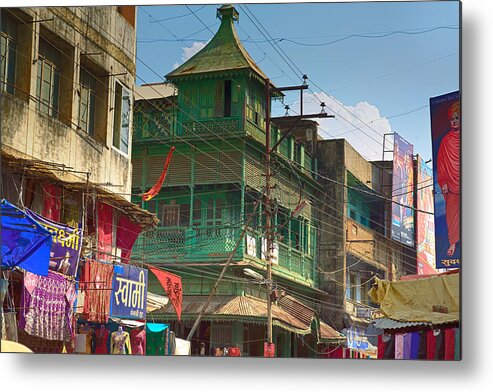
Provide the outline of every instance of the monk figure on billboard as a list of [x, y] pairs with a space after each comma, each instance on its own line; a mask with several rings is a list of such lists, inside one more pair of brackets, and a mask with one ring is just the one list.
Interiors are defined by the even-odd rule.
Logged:
[[456, 245], [460, 238], [459, 230], [460, 228], [460, 106], [459, 101], [455, 101], [450, 107], [448, 111], [448, 117], [450, 124], [450, 129], [441, 141], [438, 153], [437, 162], [437, 180], [440, 186], [445, 201], [446, 219], [448, 231], [449, 247], [447, 251], [447, 256], [453, 256], [456, 249]]

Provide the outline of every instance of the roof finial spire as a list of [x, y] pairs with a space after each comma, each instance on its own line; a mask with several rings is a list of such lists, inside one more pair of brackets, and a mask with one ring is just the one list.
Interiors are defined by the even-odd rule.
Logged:
[[225, 4], [218, 9], [216, 14], [219, 19], [223, 20], [224, 18], [231, 19], [234, 21], [238, 21], [239, 19], [239, 14], [235, 8], [232, 4]]

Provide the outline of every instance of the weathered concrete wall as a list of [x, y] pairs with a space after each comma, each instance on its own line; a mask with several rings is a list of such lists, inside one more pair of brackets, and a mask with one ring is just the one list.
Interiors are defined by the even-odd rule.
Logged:
[[[317, 156], [320, 176], [319, 181], [327, 195], [321, 195], [319, 204], [315, 206], [320, 224], [318, 261], [320, 269], [325, 272], [320, 274], [320, 288], [330, 294], [330, 301], [332, 305], [340, 309], [334, 310], [324, 310], [321, 317], [329, 319], [339, 328], [343, 327], [343, 310], [346, 306], [345, 290], [348, 265], [348, 258], [362, 260], [370, 269], [386, 272], [391, 265], [391, 274], [386, 274], [388, 278], [397, 279], [404, 273], [412, 273], [412, 269], [415, 264], [415, 251], [388, 238], [374, 230], [370, 229], [347, 217], [346, 211], [348, 198], [347, 189], [343, 184], [347, 185], [347, 173], [350, 172], [364, 184], [378, 192], [383, 182], [384, 196], [390, 197], [385, 191], [391, 188], [391, 163], [373, 163], [366, 161], [345, 139], [318, 141]], [[387, 215], [391, 216], [391, 203], [386, 203], [385, 207]], [[340, 184], [322, 178], [324, 177], [334, 180]], [[390, 217], [386, 224], [389, 228]]]
[[[2, 143], [35, 159], [63, 164], [78, 171], [91, 173], [90, 182], [101, 184], [114, 184], [106, 188], [111, 192], [131, 193], [131, 148], [132, 126], [129, 132], [129, 153], [125, 154], [113, 147], [113, 126], [114, 88], [116, 79], [132, 92], [135, 80], [135, 63], [136, 35], [135, 30], [118, 12], [116, 7], [49, 7], [12, 9], [14, 18], [20, 27], [22, 42], [19, 46], [19, 60], [16, 84], [17, 89], [15, 97], [6, 93], [1, 104], [2, 116]], [[39, 39], [41, 35], [62, 49], [59, 114], [57, 119], [36, 110], [36, 85]], [[92, 72], [104, 73], [95, 75], [103, 80], [104, 88], [97, 104], [107, 112], [97, 116], [95, 138], [78, 128], [80, 91], [79, 82], [81, 62], [93, 64]], [[23, 15], [24, 19], [41, 22], [27, 25], [17, 15]], [[85, 175], [79, 174], [81, 180], [85, 181]]]
[[[344, 202], [348, 196], [345, 188], [321, 177], [319, 180], [326, 194], [319, 197], [320, 203], [314, 207], [320, 224], [318, 242], [319, 246], [318, 255], [318, 262], [321, 270], [319, 282], [321, 289], [329, 293], [330, 304], [337, 309], [322, 308], [322, 319], [331, 321], [338, 328], [343, 328], [343, 314], [342, 310], [345, 305], [345, 291], [344, 284], [346, 280], [345, 231], [344, 218], [346, 214], [346, 206]], [[344, 140], [332, 140], [330, 141], [319, 141], [317, 149], [318, 168], [321, 176], [329, 178], [345, 184], [347, 175], [345, 168], [345, 145]]]
[[368, 161], [360, 154], [345, 140], [345, 159], [344, 163], [347, 169], [359, 180], [368, 187], [378, 191], [378, 189], [374, 187], [373, 180], [373, 168], [372, 163]]

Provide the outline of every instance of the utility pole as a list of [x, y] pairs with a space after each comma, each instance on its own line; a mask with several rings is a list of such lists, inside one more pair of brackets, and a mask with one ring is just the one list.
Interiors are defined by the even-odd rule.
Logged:
[[270, 136], [270, 108], [271, 102], [270, 91], [270, 80], [267, 78], [265, 82], [266, 92], [266, 167], [265, 179], [266, 177], [265, 202], [266, 230], [266, 253], [265, 257], [267, 265], [267, 280], [268, 284], [267, 303], [267, 342], [272, 345], [272, 311], [271, 288], [270, 283], [272, 280], [272, 272], [271, 251], [273, 244], [273, 238], [271, 227], [271, 187], [270, 182], [271, 176], [270, 157], [271, 159]]
[[[272, 333], [272, 290], [274, 286], [272, 280], [272, 251], [274, 243], [274, 234], [271, 222], [272, 217], [271, 202], [271, 180], [272, 176], [271, 167], [271, 154], [283, 140], [291, 134], [300, 120], [312, 118], [334, 118], [334, 115], [327, 115], [324, 110], [325, 102], [321, 104], [322, 109], [321, 113], [315, 114], [303, 115], [303, 90], [309, 89], [306, 83], [307, 76], [303, 74], [304, 83], [299, 86], [293, 86], [277, 88], [272, 86], [269, 79], [265, 79], [266, 101], [266, 116], [265, 121], [266, 143], [265, 174], [265, 194], [264, 207], [266, 222], [265, 230], [266, 244], [265, 258], [267, 267], [267, 277], [266, 281], [267, 293], [267, 343], [271, 346], [273, 342]], [[271, 140], [270, 127], [271, 119], [286, 119], [286, 117], [275, 118], [271, 118], [271, 94], [272, 90], [279, 93], [286, 91], [300, 90], [300, 109], [301, 115], [288, 117], [293, 120], [295, 120], [294, 125], [277, 140], [275, 144], [271, 149]]]
[[212, 289], [206, 302], [202, 308], [189, 333], [186, 340], [190, 342], [194, 334], [198, 327], [205, 312], [217, 290], [218, 286], [237, 251], [239, 247], [242, 242], [247, 230], [260, 203], [260, 198], [255, 204], [254, 208], [246, 223], [234, 248], [231, 252], [221, 272]]

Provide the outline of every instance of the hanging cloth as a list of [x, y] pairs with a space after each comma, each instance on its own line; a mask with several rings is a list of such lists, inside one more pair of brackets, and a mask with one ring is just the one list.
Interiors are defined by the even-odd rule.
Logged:
[[427, 331], [421, 331], [417, 333], [419, 333], [420, 341], [419, 339], [418, 355], [418, 359], [427, 359], [428, 341], [428, 336]]
[[435, 352], [434, 359], [437, 360], [442, 360], [444, 359], [445, 339], [444, 335], [444, 330], [442, 329], [438, 329], [440, 330], [437, 330], [435, 348]]
[[412, 332], [411, 334], [410, 332], [411, 338], [411, 348], [410, 359], [418, 359], [419, 348], [420, 340], [420, 334], [417, 332]]
[[406, 333], [405, 335], [404, 333], [403, 350], [403, 359], [411, 359], [411, 350], [412, 338], [412, 334], [410, 333]]
[[392, 334], [388, 342], [387, 342], [384, 354], [384, 359], [395, 359], [395, 335]]
[[110, 308], [111, 292], [113, 276], [113, 264], [106, 264], [91, 260], [86, 260], [81, 279], [81, 290], [85, 290], [83, 314], [87, 321], [106, 324], [108, 320]]
[[379, 335], [378, 337], [377, 352], [377, 359], [383, 359], [385, 350], [386, 342], [383, 341], [383, 335]]
[[149, 201], [150, 200], [158, 194], [166, 177], [168, 169], [171, 159], [173, 152], [176, 149], [173, 145], [167, 155], [162, 173], [157, 181], [151, 189], [142, 195], [142, 199], [145, 201]]
[[97, 329], [94, 334], [95, 346], [95, 354], [108, 354], [109, 352], [108, 347], [109, 337], [110, 331], [103, 326], [99, 326], [101, 327]]
[[461, 360], [461, 330], [460, 328], [456, 328], [455, 330], [454, 349], [454, 360]]
[[59, 222], [61, 218], [61, 192], [60, 188], [52, 184], [43, 184], [44, 202], [43, 211], [42, 215], [46, 218], [55, 221]]
[[24, 285], [21, 300], [21, 310], [19, 324], [19, 328], [34, 336], [49, 340], [67, 341], [71, 341], [73, 332], [71, 323], [72, 317], [75, 286], [74, 281], [70, 281], [63, 275], [50, 271], [47, 277], [40, 276], [26, 272], [24, 276]]
[[455, 328], [446, 328], [445, 331], [445, 340], [444, 355], [444, 359], [447, 360], [454, 360], [455, 337]]
[[436, 343], [436, 336], [434, 335], [434, 331], [435, 330], [431, 329], [427, 331], [427, 359], [432, 361], [435, 357]]
[[101, 253], [99, 255], [99, 260], [107, 261], [111, 260], [111, 256], [113, 240], [113, 211], [112, 207], [102, 202], [97, 202], [97, 221], [98, 249]]
[[17, 207], [3, 199], [1, 202], [1, 214], [0, 219], [1, 225], [1, 266], [10, 269], [15, 267], [19, 267], [27, 271], [44, 276], [48, 275], [50, 253], [53, 241], [52, 234], [45, 228]]
[[117, 231], [116, 246], [121, 249], [121, 258], [123, 263], [129, 263], [132, 248], [137, 238], [142, 230], [141, 226], [133, 222], [125, 216], [121, 215], [118, 221]]
[[170, 325], [165, 324], [146, 323], [146, 355], [159, 356], [167, 355], [166, 350], [166, 332]]
[[403, 359], [404, 343], [404, 334], [395, 334], [395, 359]]
[[145, 355], [146, 349], [146, 330], [144, 329], [136, 329], [138, 328], [131, 330], [130, 334], [130, 338], [132, 350], [132, 355]]

